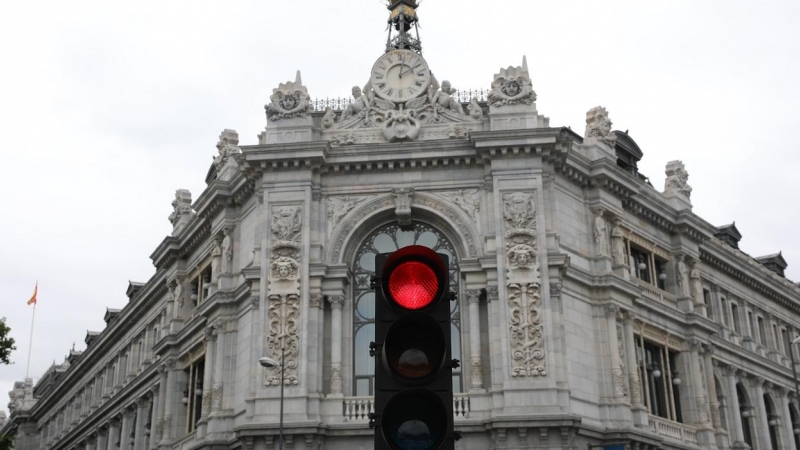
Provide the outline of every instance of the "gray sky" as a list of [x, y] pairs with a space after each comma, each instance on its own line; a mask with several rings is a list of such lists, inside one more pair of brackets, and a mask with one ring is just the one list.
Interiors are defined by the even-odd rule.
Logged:
[[[32, 308], [25, 305], [38, 278], [40, 290], [30, 375], [37, 379], [54, 360], [61, 362], [74, 341], [80, 350], [87, 330], [102, 331], [105, 307], [123, 308], [128, 280], [145, 281], [155, 272], [148, 255], [172, 229], [167, 219], [176, 188], [188, 188], [198, 198], [222, 128], [237, 129], [242, 145], [254, 144], [266, 121], [263, 108], [274, 86], [292, 79], [299, 68], [312, 97], [347, 96], [351, 86], [365, 84], [373, 61], [383, 53], [387, 11], [378, 0], [319, 1], [315, 0], [218, 2], [214, 1], [33, 1], [0, 3], [0, 62], [0, 126], [2, 130], [2, 232], [0, 236], [0, 316], [6, 316], [17, 344], [12, 366], [0, 366], [0, 409], [6, 410], [6, 394], [25, 373]], [[783, 250], [790, 278], [800, 280], [800, 239], [796, 234], [800, 193], [796, 187], [800, 160], [795, 134], [800, 127], [795, 103], [800, 99], [800, 2], [779, 0], [594, 1], [424, 0], [419, 11], [424, 54], [436, 77], [463, 89], [489, 87], [493, 74], [527, 56], [540, 113], [550, 117], [552, 126], [570, 126], [582, 135], [586, 111], [598, 104], [607, 107], [616, 129], [628, 130], [646, 154], [639, 167], [661, 191], [667, 161], [682, 159], [690, 173], [694, 211], [715, 226], [735, 221], [743, 235], [742, 249], [755, 257]]]

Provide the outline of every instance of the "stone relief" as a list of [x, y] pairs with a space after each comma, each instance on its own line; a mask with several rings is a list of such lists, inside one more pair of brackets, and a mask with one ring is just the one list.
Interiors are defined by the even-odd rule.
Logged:
[[609, 118], [606, 108], [599, 106], [589, 110], [586, 114], [586, 123], [585, 138], [595, 138], [609, 147], [614, 150], [616, 141], [616, 135], [612, 132], [611, 128], [613, 124]]
[[495, 74], [488, 97], [488, 101], [492, 107], [499, 107], [515, 105], [532, 105], [536, 99], [536, 95], [532, 88], [532, 84], [529, 73], [526, 57], [523, 57], [523, 62], [521, 67], [510, 67], [503, 69], [497, 74]]
[[218, 142], [216, 146], [218, 153], [214, 160], [214, 164], [218, 171], [220, 171], [230, 157], [237, 154], [241, 153], [240, 149], [238, 145], [239, 141], [238, 133], [234, 130], [225, 129], [221, 134]]
[[684, 195], [687, 199], [691, 196], [692, 188], [688, 184], [689, 175], [685, 168], [684, 164], [680, 161], [672, 161], [667, 164], [665, 172], [667, 176], [665, 183], [665, 187], [664, 194], [667, 196]]
[[454, 192], [445, 192], [441, 194], [443, 196], [463, 210], [472, 221], [476, 223], [478, 222], [480, 209], [480, 195], [478, 189], [461, 189]]
[[328, 197], [328, 228], [329, 232], [333, 230], [350, 211], [367, 198], [368, 197], [350, 196], [340, 196], [336, 197]]
[[507, 265], [506, 272], [510, 326], [510, 340], [513, 377], [547, 376], [546, 368], [541, 291], [541, 277], [537, 255], [536, 224], [533, 194], [517, 192], [503, 195]]
[[269, 104], [265, 106], [268, 120], [272, 122], [278, 121], [284, 119], [308, 117], [313, 109], [310, 103], [310, 97], [306, 88], [302, 83], [300, 71], [298, 71], [294, 82], [281, 83], [278, 88], [274, 89]]
[[285, 366], [267, 369], [266, 385], [279, 386], [282, 370], [285, 385], [299, 385], [298, 372], [299, 356], [300, 293], [300, 274], [302, 269], [300, 264], [302, 231], [302, 206], [281, 206], [272, 208], [271, 221], [271, 234], [272, 246], [269, 279], [268, 298], [268, 331], [267, 344], [268, 354], [279, 361], [285, 348]]
[[617, 350], [619, 357], [619, 362], [618, 366], [612, 369], [613, 384], [616, 397], [617, 396], [627, 396], [626, 378], [627, 378], [624, 361], [626, 360], [624, 345], [624, 340], [623, 327], [617, 325]]
[[473, 97], [470, 102], [468, 109], [469, 115], [474, 121], [479, 121], [483, 119], [483, 111], [476, 97]]
[[334, 126], [336, 121], [336, 116], [332, 108], [328, 107], [326, 110], [321, 122], [323, 128], [328, 129]]
[[421, 122], [416, 118], [416, 114], [414, 110], [404, 111], [401, 106], [399, 110], [386, 111], [386, 119], [382, 127], [382, 131], [385, 139], [389, 142], [393, 142], [407, 140], [416, 140], [419, 136], [421, 129]]
[[353, 145], [359, 141], [359, 136], [352, 132], [346, 132], [331, 137], [329, 141], [331, 144], [336, 146]]
[[467, 139], [469, 135], [469, 129], [458, 124], [452, 124], [448, 129], [448, 137], [451, 139]]

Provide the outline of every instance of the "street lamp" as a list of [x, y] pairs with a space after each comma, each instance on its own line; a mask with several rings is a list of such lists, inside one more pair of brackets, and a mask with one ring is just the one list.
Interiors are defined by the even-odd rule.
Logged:
[[280, 396], [279, 441], [279, 450], [283, 450], [283, 421], [284, 399], [284, 373], [285, 351], [285, 346], [281, 345], [281, 360], [280, 362], [272, 358], [266, 357], [259, 358], [259, 364], [266, 368], [280, 368]]

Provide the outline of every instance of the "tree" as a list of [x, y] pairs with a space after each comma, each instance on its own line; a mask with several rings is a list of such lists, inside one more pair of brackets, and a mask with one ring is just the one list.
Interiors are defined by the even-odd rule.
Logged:
[[14, 444], [13, 440], [10, 436], [0, 435], [0, 450], [13, 450], [14, 446]]
[[10, 359], [10, 355], [12, 351], [16, 350], [15, 344], [15, 340], [9, 336], [10, 328], [6, 324], [6, 319], [4, 317], [0, 319], [0, 363], [7, 365], [11, 364]]

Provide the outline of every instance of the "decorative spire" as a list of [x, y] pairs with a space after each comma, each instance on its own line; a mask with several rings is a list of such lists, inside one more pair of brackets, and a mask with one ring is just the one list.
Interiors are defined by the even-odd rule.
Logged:
[[[419, 38], [418, 27], [418, 18], [416, 12], [418, 5], [416, 0], [390, 0], [390, 4], [387, 8], [391, 11], [389, 21], [389, 34], [386, 49], [387, 53], [393, 50], [404, 49], [413, 51], [420, 54], [422, 53], [421, 42]], [[415, 38], [408, 33], [413, 25]], [[393, 37], [393, 30], [398, 33]]]

